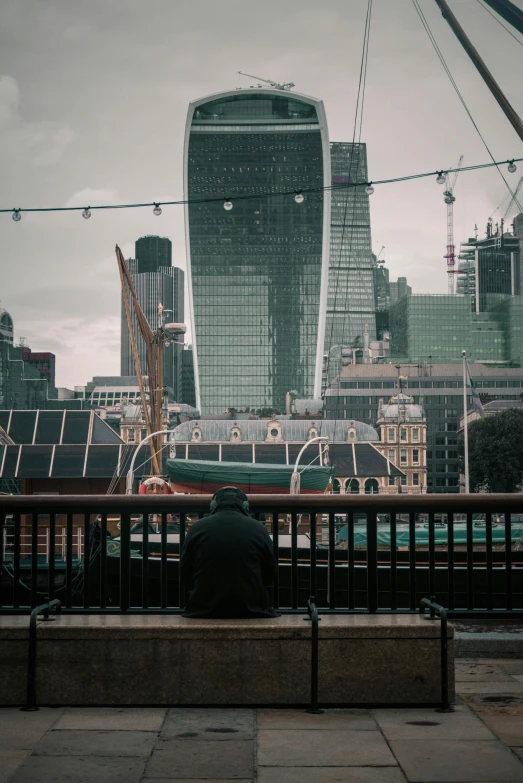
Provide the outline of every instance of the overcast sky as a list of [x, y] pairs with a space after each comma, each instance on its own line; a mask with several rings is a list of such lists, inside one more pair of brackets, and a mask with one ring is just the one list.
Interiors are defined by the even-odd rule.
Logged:
[[[295, 81], [296, 90], [324, 100], [331, 141], [351, 141], [367, 0], [56, 0], [3, 0], [0, 30], [0, 206], [5, 207], [63, 206], [182, 198], [182, 148], [187, 106], [192, 99], [251, 83], [236, 73], [238, 69], [277, 81]], [[127, 256], [133, 255], [134, 239], [149, 232], [171, 237], [174, 263], [185, 269], [183, 209], [170, 206], [159, 219], [148, 209], [96, 213], [87, 221], [77, 213], [26, 214], [18, 224], [1, 214], [0, 303], [14, 317], [16, 338], [23, 334], [33, 350], [51, 350], [57, 354], [57, 384], [71, 388], [101, 374], [119, 374], [120, 298], [114, 247], [117, 242]], [[369, 178], [374, 180], [454, 166], [463, 152], [465, 165], [488, 162], [488, 155], [453, 90], [409, 0], [374, 0], [362, 139], [368, 144]], [[370, 202], [374, 252], [383, 251], [393, 279], [404, 274], [416, 292], [445, 292], [446, 215], [441, 188], [431, 180], [378, 187]], [[434, 0], [421, 0], [421, 5], [454, 76], [496, 160], [522, 156], [522, 144], [442, 18]], [[474, 0], [450, 0], [451, 6], [519, 114], [523, 114], [522, 66], [523, 48]], [[456, 188], [455, 243], [471, 235], [476, 221], [481, 229], [508, 191], [496, 170], [461, 174]], [[507, 175], [514, 187], [523, 172], [521, 164], [517, 174]]]

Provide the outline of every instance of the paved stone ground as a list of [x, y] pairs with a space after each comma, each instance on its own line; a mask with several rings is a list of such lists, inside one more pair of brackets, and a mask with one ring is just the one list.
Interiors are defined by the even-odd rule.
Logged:
[[253, 783], [486, 783], [523, 783], [523, 660], [460, 659], [456, 666], [458, 701], [452, 715], [428, 709], [330, 710], [319, 716], [295, 710], [119, 708], [48, 708], [30, 714], [14, 709], [0, 709], [0, 783], [99, 783], [182, 783], [246, 781]]

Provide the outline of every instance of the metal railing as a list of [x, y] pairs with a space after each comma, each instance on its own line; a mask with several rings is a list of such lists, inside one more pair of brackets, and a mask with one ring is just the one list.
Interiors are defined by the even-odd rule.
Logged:
[[448, 624], [447, 620], [448, 614], [446, 609], [435, 602], [434, 597], [421, 599], [419, 613], [424, 615], [427, 608], [430, 610], [429, 619], [434, 620], [437, 614], [440, 618], [441, 633], [440, 652], [441, 682], [441, 706], [438, 711], [445, 712], [452, 712], [453, 710], [450, 704], [449, 691], [448, 662]]
[[[323, 614], [331, 612], [417, 612], [422, 598], [434, 595], [439, 604], [448, 607], [449, 616], [523, 612], [523, 497], [519, 495], [421, 495], [409, 496], [351, 495], [251, 495], [251, 512], [267, 525], [279, 564], [273, 589], [273, 606], [284, 612], [306, 612], [310, 595], [315, 597], [316, 608]], [[64, 612], [177, 612], [183, 610], [185, 586], [180, 583], [179, 554], [187, 531], [197, 518], [208, 513], [210, 496], [184, 495], [158, 496], [0, 496], [0, 612], [24, 613], [41, 604], [43, 597], [60, 598]]]

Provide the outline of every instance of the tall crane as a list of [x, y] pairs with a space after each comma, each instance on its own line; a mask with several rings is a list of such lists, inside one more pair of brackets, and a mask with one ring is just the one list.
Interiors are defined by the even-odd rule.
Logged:
[[456, 273], [455, 264], [455, 249], [453, 231], [453, 208], [455, 200], [454, 194], [454, 190], [459, 172], [463, 161], [464, 155], [462, 154], [457, 164], [455, 174], [452, 181], [448, 173], [445, 173], [445, 182], [444, 201], [447, 206], [447, 253], [444, 257], [447, 259], [448, 294], [455, 294], [455, 289], [454, 274]]
[[251, 78], [269, 85], [274, 88], [287, 91], [292, 90], [290, 89], [296, 85], [290, 82], [282, 84], [274, 82], [275, 81], [260, 78], [240, 71], [238, 71], [238, 74]]

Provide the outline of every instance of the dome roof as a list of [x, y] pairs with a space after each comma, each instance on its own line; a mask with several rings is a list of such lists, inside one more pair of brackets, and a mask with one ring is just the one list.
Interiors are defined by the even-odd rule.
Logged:
[[390, 398], [389, 403], [382, 406], [381, 413], [381, 417], [387, 419], [398, 419], [398, 417], [404, 417], [407, 419], [422, 419], [426, 417], [422, 406], [418, 404], [414, 404], [411, 396], [401, 393]]

